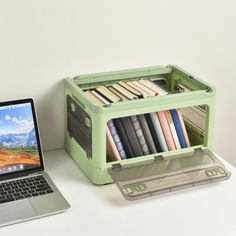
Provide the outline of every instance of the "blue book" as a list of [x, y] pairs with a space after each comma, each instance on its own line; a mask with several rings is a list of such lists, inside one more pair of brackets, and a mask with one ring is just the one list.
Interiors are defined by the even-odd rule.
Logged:
[[184, 135], [181, 124], [179, 118], [177, 111], [174, 109], [170, 110], [170, 111], [175, 127], [176, 131], [180, 144], [181, 148], [186, 148], [187, 146], [187, 145]]

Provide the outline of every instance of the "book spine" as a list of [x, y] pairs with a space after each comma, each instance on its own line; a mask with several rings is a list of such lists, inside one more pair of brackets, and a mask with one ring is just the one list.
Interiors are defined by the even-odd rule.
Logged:
[[106, 148], [107, 152], [107, 156], [108, 160], [112, 161], [121, 160], [121, 158], [114, 141], [110, 131], [108, 127], [107, 126], [106, 133], [107, 149]]
[[127, 136], [125, 130], [121, 121], [121, 118], [118, 118], [113, 120], [114, 122], [114, 124], [116, 128], [121, 141], [124, 147], [125, 151], [127, 155], [127, 158], [131, 158], [136, 156], [135, 155], [132, 150], [131, 145]]
[[121, 159], [127, 159], [127, 156], [125, 150], [118, 134], [115, 126], [113, 121], [111, 120], [107, 123], [115, 144], [120, 155]]
[[181, 114], [180, 110], [177, 109], [177, 111], [179, 118], [181, 124], [185, 139], [187, 146], [188, 147], [192, 146], [190, 144], [190, 143], [188, 135], [185, 124], [183, 118], [182, 114]]
[[137, 116], [135, 115], [130, 117], [131, 119], [132, 124], [135, 131], [136, 135], [138, 139], [138, 141], [141, 147], [143, 154], [146, 155], [150, 154], [150, 152], [147, 145], [143, 132], [141, 128], [140, 123]]
[[150, 113], [146, 114], [145, 113], [145, 117], [147, 121], [148, 125], [148, 126], [150, 130], [151, 135], [155, 144], [155, 145], [157, 152], [162, 152], [162, 150], [157, 134], [153, 124], [152, 119]]
[[177, 112], [175, 109], [171, 109], [173, 110], [170, 110], [171, 115], [175, 126], [177, 135], [180, 143], [181, 148], [186, 148], [187, 146], [182, 128]]
[[174, 124], [169, 110], [167, 111], [165, 111], [165, 113], [169, 126], [169, 127], [171, 131], [172, 137], [174, 141], [176, 149], [181, 149], [181, 148], [178, 137], [176, 131], [175, 126]]
[[150, 113], [150, 115], [152, 122], [154, 126], [154, 128], [158, 138], [162, 151], [168, 151], [168, 149], [164, 135], [161, 127], [160, 122], [156, 113]]
[[140, 144], [139, 143], [137, 138], [133, 127], [132, 124], [130, 117], [124, 117], [120, 119], [122, 120], [121, 121], [123, 126], [126, 134], [131, 145], [131, 147], [135, 156], [141, 156], [143, 155]]
[[145, 117], [145, 115], [138, 115], [138, 117], [140, 124], [141, 127], [145, 138], [146, 140], [147, 145], [151, 154], [157, 153], [157, 151], [151, 134], [147, 121]]
[[167, 119], [165, 114], [164, 111], [159, 111], [161, 112], [157, 112], [158, 117], [163, 130], [163, 133], [165, 137], [167, 145], [169, 150], [175, 150], [176, 148], [175, 149], [175, 144], [172, 137], [171, 131], [169, 127]]

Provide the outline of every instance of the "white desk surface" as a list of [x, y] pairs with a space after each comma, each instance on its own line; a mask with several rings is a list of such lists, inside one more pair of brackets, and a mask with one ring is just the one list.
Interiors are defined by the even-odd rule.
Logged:
[[71, 205], [70, 209], [63, 213], [22, 223], [0, 228], [0, 236], [7, 236], [20, 235], [45, 236], [50, 235], [54, 236], [63, 235], [97, 236], [104, 235], [118, 236], [125, 235], [146, 235], [165, 236], [169, 235], [192, 236], [198, 235], [219, 236], [236, 236], [236, 169], [227, 163], [225, 163], [227, 168], [232, 174], [230, 180], [180, 191], [160, 196], [156, 196], [132, 202], [125, 200], [117, 188], [115, 184], [100, 186], [94, 186], [74, 163], [64, 150], [59, 150], [45, 153], [46, 168], [49, 174]]

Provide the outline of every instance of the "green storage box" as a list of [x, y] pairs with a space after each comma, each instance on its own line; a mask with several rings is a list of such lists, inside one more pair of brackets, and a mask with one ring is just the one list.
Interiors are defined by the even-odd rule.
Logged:
[[[65, 106], [66, 116], [65, 149], [93, 183], [98, 184], [105, 184], [115, 181], [125, 198], [131, 200], [184, 188], [221, 180], [229, 178], [230, 174], [219, 161], [212, 152], [215, 103], [215, 89], [206, 83], [176, 66], [160, 66], [103, 73], [84, 75], [65, 79]], [[106, 131], [108, 121], [119, 118], [156, 112], [163, 111], [173, 109], [178, 109], [182, 112], [191, 145], [190, 147], [180, 149], [171, 151], [160, 152], [117, 161], [110, 161], [107, 159], [106, 146]], [[169, 95], [152, 97], [107, 104], [105, 105], [98, 105], [86, 96], [84, 91], [96, 88], [102, 85], [108, 86], [116, 83], [120, 81], [136, 81], [140, 79], [152, 81], [169, 91]]]

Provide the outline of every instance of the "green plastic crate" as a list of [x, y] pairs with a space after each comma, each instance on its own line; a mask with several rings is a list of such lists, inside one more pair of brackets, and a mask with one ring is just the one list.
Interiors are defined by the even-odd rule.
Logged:
[[[165, 159], [170, 159], [187, 155], [206, 151], [211, 153], [213, 144], [213, 135], [215, 104], [215, 88], [176, 66], [171, 65], [169, 66], [159, 66], [144, 68], [102, 73], [85, 75], [65, 79], [65, 104], [66, 118], [65, 149], [93, 183], [98, 184], [104, 184], [113, 182], [111, 171], [122, 168], [141, 166], [145, 163], [151, 163], [156, 160]], [[192, 133], [192, 140], [196, 140], [195, 144], [189, 148], [147, 155], [125, 160], [112, 162], [107, 162], [106, 155], [106, 132], [107, 122], [111, 119], [154, 112], [179, 108], [193, 107], [198, 106], [203, 107], [205, 114], [205, 122], [204, 137], [202, 137], [202, 143], [198, 141], [199, 137], [198, 130], [190, 129]], [[172, 93], [165, 96], [144, 99], [140, 99], [124, 102], [114, 103], [102, 106], [96, 104], [84, 95], [84, 90], [94, 88], [100, 85], [107, 85], [121, 81], [130, 81], [140, 79], [140, 78], [155, 81], [160, 80], [165, 83], [166, 88]], [[73, 122], [73, 127], [78, 127], [71, 131], [71, 121], [69, 113], [73, 113], [73, 116], [79, 119]], [[188, 91], [182, 92], [184, 86]], [[171, 191], [169, 187], [167, 191]]]

